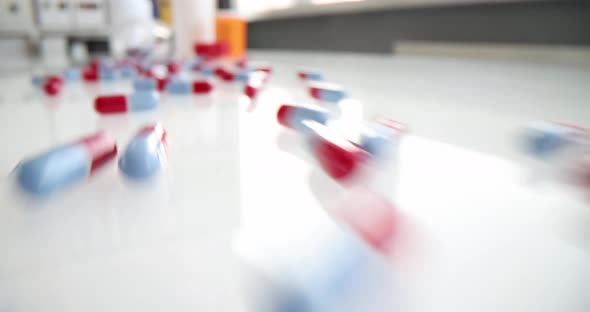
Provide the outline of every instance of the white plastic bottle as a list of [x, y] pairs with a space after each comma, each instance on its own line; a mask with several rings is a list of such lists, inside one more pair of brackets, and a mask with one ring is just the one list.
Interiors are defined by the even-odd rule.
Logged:
[[200, 42], [211, 43], [215, 41], [215, 24], [216, 4], [216, 0], [172, 0], [172, 18], [175, 41], [175, 57], [184, 59], [192, 57], [194, 54], [193, 47], [196, 42]]

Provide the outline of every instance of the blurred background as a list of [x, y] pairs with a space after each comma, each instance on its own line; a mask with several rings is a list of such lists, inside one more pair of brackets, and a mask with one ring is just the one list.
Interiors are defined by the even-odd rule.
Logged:
[[[588, 62], [590, 39], [590, 4], [586, 1], [548, 0], [262, 0], [258, 1], [240, 0], [227, 0], [218, 2], [218, 7], [230, 10], [248, 21], [247, 45], [251, 49], [290, 49], [294, 50], [360, 52], [387, 54], [413, 53], [443, 55], [560, 60]], [[0, 51], [4, 63], [10, 58], [10, 65], [19, 66], [12, 60], [24, 56], [71, 54], [77, 42], [83, 44], [90, 54], [105, 53], [116, 49], [115, 34], [131, 21], [140, 22], [153, 16], [165, 25], [172, 25], [171, 0], [153, 0], [153, 10], [142, 0], [111, 1], [53, 0], [2, 0], [0, 7]]]

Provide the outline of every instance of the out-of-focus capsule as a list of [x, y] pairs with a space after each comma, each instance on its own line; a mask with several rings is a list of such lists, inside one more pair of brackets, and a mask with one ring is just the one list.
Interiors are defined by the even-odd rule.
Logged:
[[157, 84], [155, 79], [151, 78], [138, 78], [133, 82], [133, 86], [134, 90], [139, 91], [152, 91], [156, 90]]
[[256, 71], [262, 71], [268, 74], [271, 74], [272, 72], [272, 66], [267, 64], [265, 65], [261, 65], [255, 68]]
[[81, 73], [79, 69], [77, 68], [69, 68], [64, 71], [63, 75], [65, 79], [66, 80], [72, 82], [79, 81], [81, 77]]
[[190, 84], [187, 80], [183, 79], [172, 79], [166, 86], [166, 91], [171, 94], [182, 95], [186, 95], [191, 93], [192, 89]]
[[303, 124], [304, 121], [309, 120], [317, 122], [321, 124], [325, 124], [330, 118], [329, 112], [320, 109], [316, 109], [299, 106], [290, 105], [284, 104], [279, 109], [277, 113], [277, 118], [279, 123], [284, 126], [294, 129], [298, 131], [307, 131], [308, 127]]
[[131, 111], [133, 112], [138, 111], [142, 111], [153, 110], [157, 108], [159, 104], [159, 94], [154, 91], [136, 91], [129, 96], [121, 95], [100, 96], [95, 99], [94, 107], [96, 111], [101, 114], [106, 114], [121, 113]]
[[581, 131], [579, 129], [562, 125], [556, 123], [542, 122], [538, 122], [529, 126], [526, 130], [524, 139], [526, 152], [535, 157], [544, 158], [570, 145], [581, 135]]
[[46, 81], [43, 86], [43, 89], [46, 94], [50, 96], [54, 96], [58, 94], [60, 92], [61, 88], [61, 84], [56, 83], [54, 82]]
[[62, 85], [64, 84], [64, 79], [61, 77], [57, 75], [52, 75], [47, 77], [46, 81], [56, 83]]
[[182, 68], [181, 63], [176, 61], [170, 61], [166, 66], [169, 74], [174, 74], [180, 72], [180, 71]]
[[305, 132], [307, 135], [307, 140], [312, 150], [312, 154], [316, 157], [319, 163], [326, 172], [333, 178], [340, 181], [354, 175], [360, 168], [363, 163], [364, 163], [372, 156], [359, 146], [353, 143], [334, 132], [323, 124], [308, 120], [302, 123], [311, 130]]
[[17, 168], [17, 178], [20, 186], [29, 192], [40, 195], [46, 195], [62, 189], [79, 181], [91, 175], [99, 168], [116, 156], [117, 150], [115, 140], [105, 132], [100, 132], [90, 136], [85, 137], [74, 143], [55, 148], [35, 157], [23, 161]]
[[101, 66], [99, 73], [99, 76], [101, 80], [106, 81], [113, 81], [119, 79], [120, 76], [118, 71], [114, 69], [105, 67], [106, 66]]
[[168, 85], [169, 79], [166, 77], [158, 77], [160, 78], [156, 78], [156, 82], [157, 90], [161, 92], [165, 90], [167, 83]]
[[268, 78], [268, 73], [260, 71], [256, 71], [249, 74], [248, 79], [244, 88], [244, 93], [248, 98], [253, 99], [256, 97], [259, 91], [265, 84]]
[[226, 69], [222, 67], [217, 67], [214, 72], [216, 76], [225, 81], [232, 81], [235, 79], [235, 75], [233, 73]]
[[124, 174], [129, 177], [135, 179], [144, 179], [152, 177], [163, 169], [167, 161], [166, 152], [167, 145], [166, 138], [166, 132], [160, 123], [142, 128], [134, 138], [130, 142], [119, 161], [119, 167]]
[[360, 145], [362, 149], [374, 156], [380, 156], [386, 153], [387, 147], [392, 147], [393, 144], [397, 142], [399, 137], [407, 131], [407, 127], [403, 124], [394, 120], [387, 118], [382, 118], [371, 124], [361, 133]]
[[224, 55], [229, 51], [229, 44], [223, 41], [218, 41], [213, 43], [196, 43], [194, 46], [194, 50], [197, 55], [207, 59], [211, 59], [218, 58]]
[[61, 77], [57, 76], [50, 76], [44, 81], [43, 85], [43, 89], [47, 95], [52, 96], [53, 96], [57, 95], [60, 91], [63, 85], [63, 80]]
[[98, 73], [98, 69], [91, 66], [90, 66], [83, 69], [82, 74], [83, 79], [88, 82], [93, 82], [97, 81], [99, 77]]
[[188, 71], [193, 71], [198, 69], [201, 62], [200, 58], [196, 57], [190, 60], [189, 60], [183, 64], [183, 70]]
[[[243, 262], [246, 269], [252, 269], [255, 274], [245, 275], [249, 293], [256, 294], [249, 310], [265, 312], [318, 312], [335, 311], [342, 312], [395, 311], [393, 299], [395, 282], [392, 268], [383, 257], [368, 246], [353, 234], [336, 224], [326, 216], [321, 218], [310, 215], [310, 222], [304, 223], [305, 231], [298, 231], [290, 224], [281, 225], [273, 235], [264, 235], [255, 230], [244, 229], [238, 233], [235, 245], [238, 256]], [[295, 226], [300, 226], [295, 219]], [[279, 232], [291, 232], [287, 234]]]
[[193, 93], [199, 94], [206, 93], [210, 93], [213, 88], [213, 87], [209, 81], [203, 80], [193, 81], [192, 87]]
[[250, 75], [250, 71], [248, 70], [240, 70], [242, 71], [238, 71], [234, 76], [234, 78], [236, 81], [243, 82], [248, 82]]
[[121, 77], [127, 79], [133, 79], [137, 77], [137, 70], [134, 68], [130, 66], [125, 66], [121, 68]]
[[318, 81], [319, 81], [323, 80], [323, 76], [321, 73], [314, 71], [310, 71], [302, 70], [298, 72], [298, 77], [303, 80]]
[[243, 58], [238, 60], [237, 59], [236, 63], [235, 63], [238, 68], [242, 68], [242, 69], [246, 68], [247, 64], [247, 59]]
[[45, 81], [45, 77], [44, 77], [40, 75], [36, 75], [32, 77], [31, 82], [33, 86], [41, 88], [43, 85]]
[[344, 91], [340, 86], [329, 83], [325, 83], [315, 82], [309, 85], [309, 90], [310, 96], [315, 99], [327, 102], [331, 102], [335, 103], [338, 102], [346, 97], [346, 93]]
[[207, 79], [212, 77], [214, 73], [214, 71], [212, 67], [208, 66], [202, 66], [200, 70], [200, 73], [202, 77]]

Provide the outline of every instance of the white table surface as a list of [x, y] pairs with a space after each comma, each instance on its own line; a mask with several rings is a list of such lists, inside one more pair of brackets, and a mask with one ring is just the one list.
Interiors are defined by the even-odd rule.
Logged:
[[[514, 160], [514, 134], [523, 121], [545, 118], [585, 123], [590, 121], [588, 104], [590, 75], [586, 69], [519, 64], [483, 63], [467, 61], [372, 56], [257, 52], [252, 58], [271, 61], [276, 72], [252, 111], [238, 97], [240, 88], [219, 84], [213, 95], [187, 98], [164, 97], [159, 111], [101, 118], [92, 109], [93, 93], [131, 90], [129, 85], [69, 86], [58, 99], [48, 99], [32, 92], [27, 73], [1, 77], [0, 128], [0, 173], [6, 176], [0, 187], [0, 311], [247, 311], [239, 260], [232, 246], [237, 231], [242, 227], [281, 232], [281, 224], [298, 221], [304, 224], [307, 215], [334, 208], [350, 191], [327, 177], [306, 153], [295, 134], [278, 127], [274, 114], [281, 102], [310, 102], [294, 74], [300, 64], [316, 67], [346, 86], [355, 100], [346, 105], [348, 119], [369, 119], [381, 113], [408, 123], [413, 132], [402, 141], [397, 188], [386, 194], [397, 206], [405, 220], [392, 264], [409, 311], [587, 311], [590, 307], [590, 209], [582, 195], [567, 187], [547, 182], [538, 187], [527, 185], [524, 167]], [[14, 191], [11, 171], [21, 158], [103, 128], [113, 132], [121, 150], [142, 124], [161, 120], [169, 134], [169, 170], [155, 182], [139, 185], [124, 181], [113, 161], [87, 181], [45, 200], [30, 199]]]

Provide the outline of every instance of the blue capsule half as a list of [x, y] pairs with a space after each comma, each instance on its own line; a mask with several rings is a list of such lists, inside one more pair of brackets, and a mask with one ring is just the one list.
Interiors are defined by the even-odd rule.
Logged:
[[251, 71], [249, 70], [241, 70], [235, 74], [234, 79], [237, 81], [245, 83], [249, 81]]
[[208, 66], [203, 66], [200, 71], [200, 73], [203, 78], [211, 78], [213, 75], [214, 71], [212, 67]]
[[79, 145], [71, 145], [58, 148], [36, 157], [22, 162], [17, 169], [17, 178], [20, 185], [26, 190], [35, 194], [44, 195], [52, 193], [73, 184], [87, 176], [90, 169], [87, 153], [84, 147]]
[[114, 81], [120, 78], [120, 74], [117, 70], [104, 67], [101, 67], [99, 71], [99, 76], [101, 80], [106, 81]]
[[33, 76], [31, 80], [32, 85], [39, 88], [42, 86], [45, 81], [45, 78], [42, 76]]
[[386, 127], [382, 125], [373, 125], [367, 128], [361, 135], [361, 138], [359, 144], [361, 148], [370, 154], [374, 156], [378, 157], [384, 154], [388, 149], [392, 147], [397, 143], [398, 139], [399, 133], [393, 129]]
[[121, 77], [127, 79], [132, 79], [136, 78], [137, 74], [137, 70], [135, 68], [131, 67], [123, 67], [121, 70]]
[[65, 80], [72, 82], [80, 81], [81, 76], [81, 72], [80, 69], [76, 68], [69, 68], [64, 71], [64, 75]]
[[166, 161], [165, 132], [158, 124], [157, 126], [144, 128], [132, 139], [119, 161], [119, 169], [127, 176], [134, 179], [146, 179], [152, 177], [162, 171]]
[[156, 90], [157, 84], [156, 85], [156, 80], [151, 78], [138, 78], [140, 79], [136, 79], [133, 83], [133, 86], [134, 90], [139, 91], [152, 91]]
[[541, 158], [546, 157], [560, 150], [569, 145], [573, 142], [573, 130], [559, 125], [548, 123], [538, 123], [529, 128], [525, 138], [525, 149], [528, 154]]
[[166, 91], [171, 94], [180, 95], [187, 95], [191, 93], [192, 91], [191, 85], [187, 80], [183, 79], [175, 79], [167, 83], [166, 87]]
[[156, 109], [159, 105], [160, 99], [158, 92], [154, 91], [134, 91], [129, 97], [130, 111], [147, 111]]

